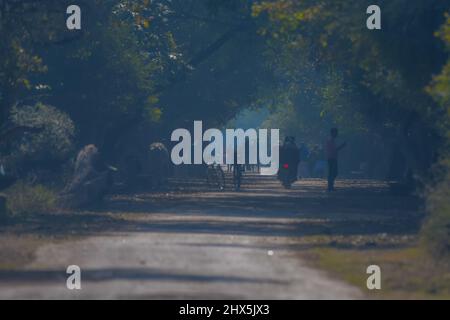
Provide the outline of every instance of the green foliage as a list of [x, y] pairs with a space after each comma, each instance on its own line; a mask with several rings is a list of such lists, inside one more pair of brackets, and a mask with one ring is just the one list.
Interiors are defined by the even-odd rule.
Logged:
[[[154, 82], [152, 77], [158, 67], [141, 50], [139, 42], [133, 30], [133, 26], [120, 20], [110, 12], [106, 12], [107, 17], [103, 19], [101, 24], [96, 24], [91, 27], [92, 32], [87, 33], [79, 42], [67, 46], [57, 53], [50, 48], [45, 54], [48, 67], [48, 72], [44, 79], [52, 89], [51, 93], [55, 100], [54, 104], [66, 111], [77, 124], [81, 139], [101, 145], [106, 130], [125, 116], [138, 115], [143, 112], [147, 97], [152, 94]], [[61, 80], [60, 70], [65, 70], [66, 74]]]
[[[0, 88], [0, 123], [5, 122], [13, 105], [22, 100], [42, 101], [56, 106], [69, 114], [76, 123], [81, 140], [100, 143], [107, 129], [122, 121], [125, 116], [146, 116], [149, 108], [146, 102], [147, 97], [153, 95], [157, 84], [162, 84], [176, 71], [180, 62], [175, 40], [165, 26], [169, 11], [167, 5], [153, 1], [129, 1], [123, 0], [93, 1], [83, 7], [83, 30], [79, 32], [68, 32], [65, 28], [65, 11], [70, 2], [65, 1], [37, 3], [29, 1], [21, 2], [0, 1], [0, 32], [2, 36], [0, 40]], [[151, 105], [151, 109], [162, 111], [162, 106]]]
[[[341, 25], [345, 25], [347, 34], [351, 28], [348, 22], [341, 13], [348, 7], [343, 3], [341, 7], [330, 1], [318, 3], [314, 1], [298, 1], [282, 0], [278, 1], [263, 1], [253, 6], [253, 16], [260, 21], [259, 34], [265, 37], [267, 44], [266, 56], [273, 62], [269, 65], [282, 85], [277, 91], [282, 93], [275, 104], [275, 113], [284, 113], [285, 125], [279, 115], [273, 115], [282, 130], [294, 131], [305, 139], [312, 139], [315, 143], [319, 143], [318, 139], [323, 139], [324, 132], [328, 132], [329, 126], [334, 125], [345, 127], [347, 131], [359, 131], [365, 124], [362, 115], [364, 110], [352, 107], [361, 99], [356, 93], [358, 88], [348, 80], [348, 58], [342, 59], [348, 49], [344, 43], [348, 41], [337, 30]], [[285, 107], [288, 103], [291, 106], [289, 110]], [[336, 43], [343, 47], [336, 48]], [[296, 122], [298, 128], [294, 128]]]
[[422, 229], [421, 236], [424, 244], [435, 257], [444, 259], [450, 261], [450, 176], [448, 173], [443, 180], [429, 191], [427, 195], [427, 210], [429, 214]]
[[286, 136], [293, 136], [297, 137], [297, 141], [308, 141], [309, 144], [316, 144], [321, 145], [323, 141], [320, 140], [327, 134], [327, 129], [330, 125], [328, 119], [322, 118], [314, 109], [310, 108], [306, 105], [296, 107], [292, 102], [287, 99], [273, 110], [272, 113], [262, 125], [265, 128], [281, 128], [281, 141]]
[[[322, 87], [324, 83], [317, 82], [317, 76], [324, 79], [329, 78], [338, 72], [344, 81], [340, 81], [341, 91], [346, 97], [345, 107], [352, 113], [356, 112], [373, 118], [376, 113], [386, 124], [408, 110], [421, 113], [423, 117], [428, 117], [429, 101], [423, 89], [428, 83], [431, 74], [436, 66], [440, 52], [430, 34], [435, 31], [432, 25], [425, 23], [433, 16], [449, 7], [437, 1], [430, 3], [414, 3], [403, 1], [383, 1], [379, 4], [383, 9], [383, 28], [387, 31], [380, 33], [368, 31], [365, 26], [365, 11], [369, 3], [364, 1], [355, 3], [342, 0], [333, 0], [320, 2], [304, 0], [300, 1], [280, 0], [276, 1], [263, 1], [254, 5], [254, 14], [261, 19], [268, 16], [268, 23], [264, 23], [261, 28], [263, 34], [268, 36], [268, 45], [271, 51], [270, 55], [283, 77], [295, 82], [307, 80], [310, 86]], [[323, 102], [338, 104], [343, 94], [319, 97]], [[315, 71], [316, 78], [309, 73], [311, 68]], [[310, 79], [305, 79], [301, 74], [307, 74]], [[308, 87], [306, 83], [296, 88]], [[435, 59], [423, 59], [426, 55]], [[404, 11], [400, 3], [409, 10]], [[411, 23], [403, 24], [404, 20]], [[368, 94], [362, 95], [365, 90]]]
[[[431, 188], [426, 195], [428, 216], [422, 231], [422, 238], [424, 243], [431, 251], [435, 256], [446, 259], [450, 262], [450, 148], [449, 150], [450, 142], [450, 58], [439, 75], [436, 75], [427, 90], [430, 95], [434, 98], [440, 108], [439, 111], [442, 116], [437, 125], [445, 140], [441, 153], [439, 164], [435, 170], [435, 175], [437, 179], [436, 185]], [[436, 34], [439, 37], [443, 40], [448, 50], [450, 51], [450, 15], [446, 13], [446, 21]]]
[[[39, 42], [45, 34], [46, 37], [50, 34], [46, 21], [50, 16], [43, 15], [41, 10], [28, 1], [23, 3], [19, 1], [8, 1], [4, 0], [0, 2], [0, 87], [0, 123], [6, 121], [10, 109], [15, 102], [19, 93], [24, 91], [28, 93], [34, 87], [31, 77], [36, 74], [40, 74], [46, 71], [46, 67], [41, 58], [34, 49], [34, 42], [33, 38], [38, 35]], [[37, 28], [41, 28], [41, 33], [36, 32]]]
[[65, 159], [73, 150], [73, 141], [75, 130], [74, 124], [67, 114], [58, 110], [57, 108], [40, 103], [38, 103], [33, 106], [16, 106], [12, 109], [10, 118], [15, 125], [38, 129], [38, 132], [26, 133], [24, 137], [17, 143], [17, 148], [14, 149], [12, 156], [17, 159], [25, 159], [28, 161], [37, 160], [37, 161], [57, 159]]
[[[440, 107], [440, 112], [443, 117], [441, 117], [439, 122], [440, 128], [444, 136], [446, 136], [448, 141], [450, 142], [450, 59], [449, 59], [439, 75], [436, 75], [433, 79], [431, 84], [427, 88], [428, 93], [433, 97]], [[448, 51], [450, 52], [450, 14], [446, 13], [446, 21], [440, 29], [436, 34], [440, 38], [444, 41]]]
[[42, 213], [49, 213], [55, 209], [56, 200], [56, 196], [54, 192], [41, 185], [32, 186], [20, 180], [6, 191], [7, 197], [7, 206], [8, 212], [11, 216], [16, 217], [26, 216], [26, 215]]

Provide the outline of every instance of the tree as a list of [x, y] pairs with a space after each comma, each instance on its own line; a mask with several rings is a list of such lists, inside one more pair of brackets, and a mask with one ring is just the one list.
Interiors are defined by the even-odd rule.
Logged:
[[347, 1], [302, 1], [280, 0], [258, 2], [254, 7], [255, 18], [265, 21], [259, 32], [267, 38], [269, 52], [274, 62], [274, 68], [282, 82], [291, 90], [291, 101], [299, 108], [305, 108], [305, 103], [297, 98], [307, 95], [312, 98], [306, 104], [331, 121], [353, 127], [353, 130], [364, 129], [379, 133], [385, 141], [397, 141], [408, 162], [406, 167], [423, 177], [434, 160], [438, 146], [435, 122], [440, 118], [440, 112], [434, 112], [435, 104], [424, 91], [433, 73], [440, 68], [445, 58], [442, 48], [431, 35], [442, 21], [443, 14], [450, 6], [439, 1], [426, 2], [384, 1], [378, 4], [383, 8], [383, 32], [367, 31], [364, 14], [369, 3], [363, 2], [351, 3]]

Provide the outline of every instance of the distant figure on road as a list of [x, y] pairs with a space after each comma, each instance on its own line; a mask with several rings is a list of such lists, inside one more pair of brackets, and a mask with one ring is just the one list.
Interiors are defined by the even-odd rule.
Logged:
[[310, 166], [309, 162], [310, 152], [308, 147], [305, 143], [301, 143], [299, 149], [299, 157], [300, 161], [298, 165], [298, 179], [303, 178], [309, 178], [310, 176], [309, 166]]
[[339, 151], [345, 147], [346, 143], [340, 144], [342, 145], [337, 146], [336, 141], [337, 136], [338, 138], [338, 129], [333, 127], [330, 131], [330, 137], [326, 144], [326, 152], [328, 163], [328, 191], [330, 192], [335, 190], [334, 187], [335, 180], [338, 174], [338, 155]]
[[280, 180], [280, 174], [284, 171], [281, 169], [286, 169], [287, 165], [289, 180], [291, 184], [297, 180], [297, 172], [298, 166], [300, 159], [299, 149], [295, 142], [295, 138], [291, 136], [285, 138], [284, 143], [280, 149], [280, 163], [279, 161], [280, 166], [278, 174]]
[[311, 174], [312, 178], [324, 178], [326, 174], [327, 168], [327, 164], [324, 149], [323, 151], [324, 146], [314, 145], [311, 150], [310, 153], [309, 158], [309, 162], [310, 166], [309, 167]]

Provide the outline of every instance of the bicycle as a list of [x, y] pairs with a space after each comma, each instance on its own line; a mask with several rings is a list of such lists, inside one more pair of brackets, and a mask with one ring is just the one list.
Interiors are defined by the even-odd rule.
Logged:
[[225, 175], [220, 165], [221, 164], [209, 164], [207, 168], [206, 179], [207, 177], [207, 185], [211, 188], [216, 188], [222, 192], [225, 188]]

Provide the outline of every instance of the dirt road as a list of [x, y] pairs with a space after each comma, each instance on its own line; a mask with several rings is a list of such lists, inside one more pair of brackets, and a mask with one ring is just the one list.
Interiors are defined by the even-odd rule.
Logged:
[[[48, 216], [43, 227], [15, 232], [37, 232], [54, 235], [73, 234], [75, 238], [46, 243], [35, 250], [32, 261], [20, 268], [0, 270], [0, 298], [52, 299], [56, 298], [73, 299], [83, 298], [158, 299], [164, 298], [209, 299], [348, 299], [363, 297], [363, 293], [308, 266], [299, 256], [303, 237], [325, 234], [359, 234], [397, 231], [390, 229], [406, 227], [398, 219], [408, 220], [413, 209], [391, 215], [397, 199], [386, 196], [386, 188], [378, 182], [352, 181], [338, 184], [341, 190], [331, 195], [324, 192], [323, 182], [311, 180], [298, 183], [290, 190], [283, 190], [275, 179], [266, 177], [253, 177], [248, 179], [243, 192], [206, 192], [199, 190], [192, 192], [142, 193], [122, 194], [110, 198], [100, 208], [78, 213], [63, 213]], [[66, 269], [69, 264], [81, 267], [82, 289], [70, 291], [66, 287]], [[373, 204], [367, 209], [367, 200]]]

